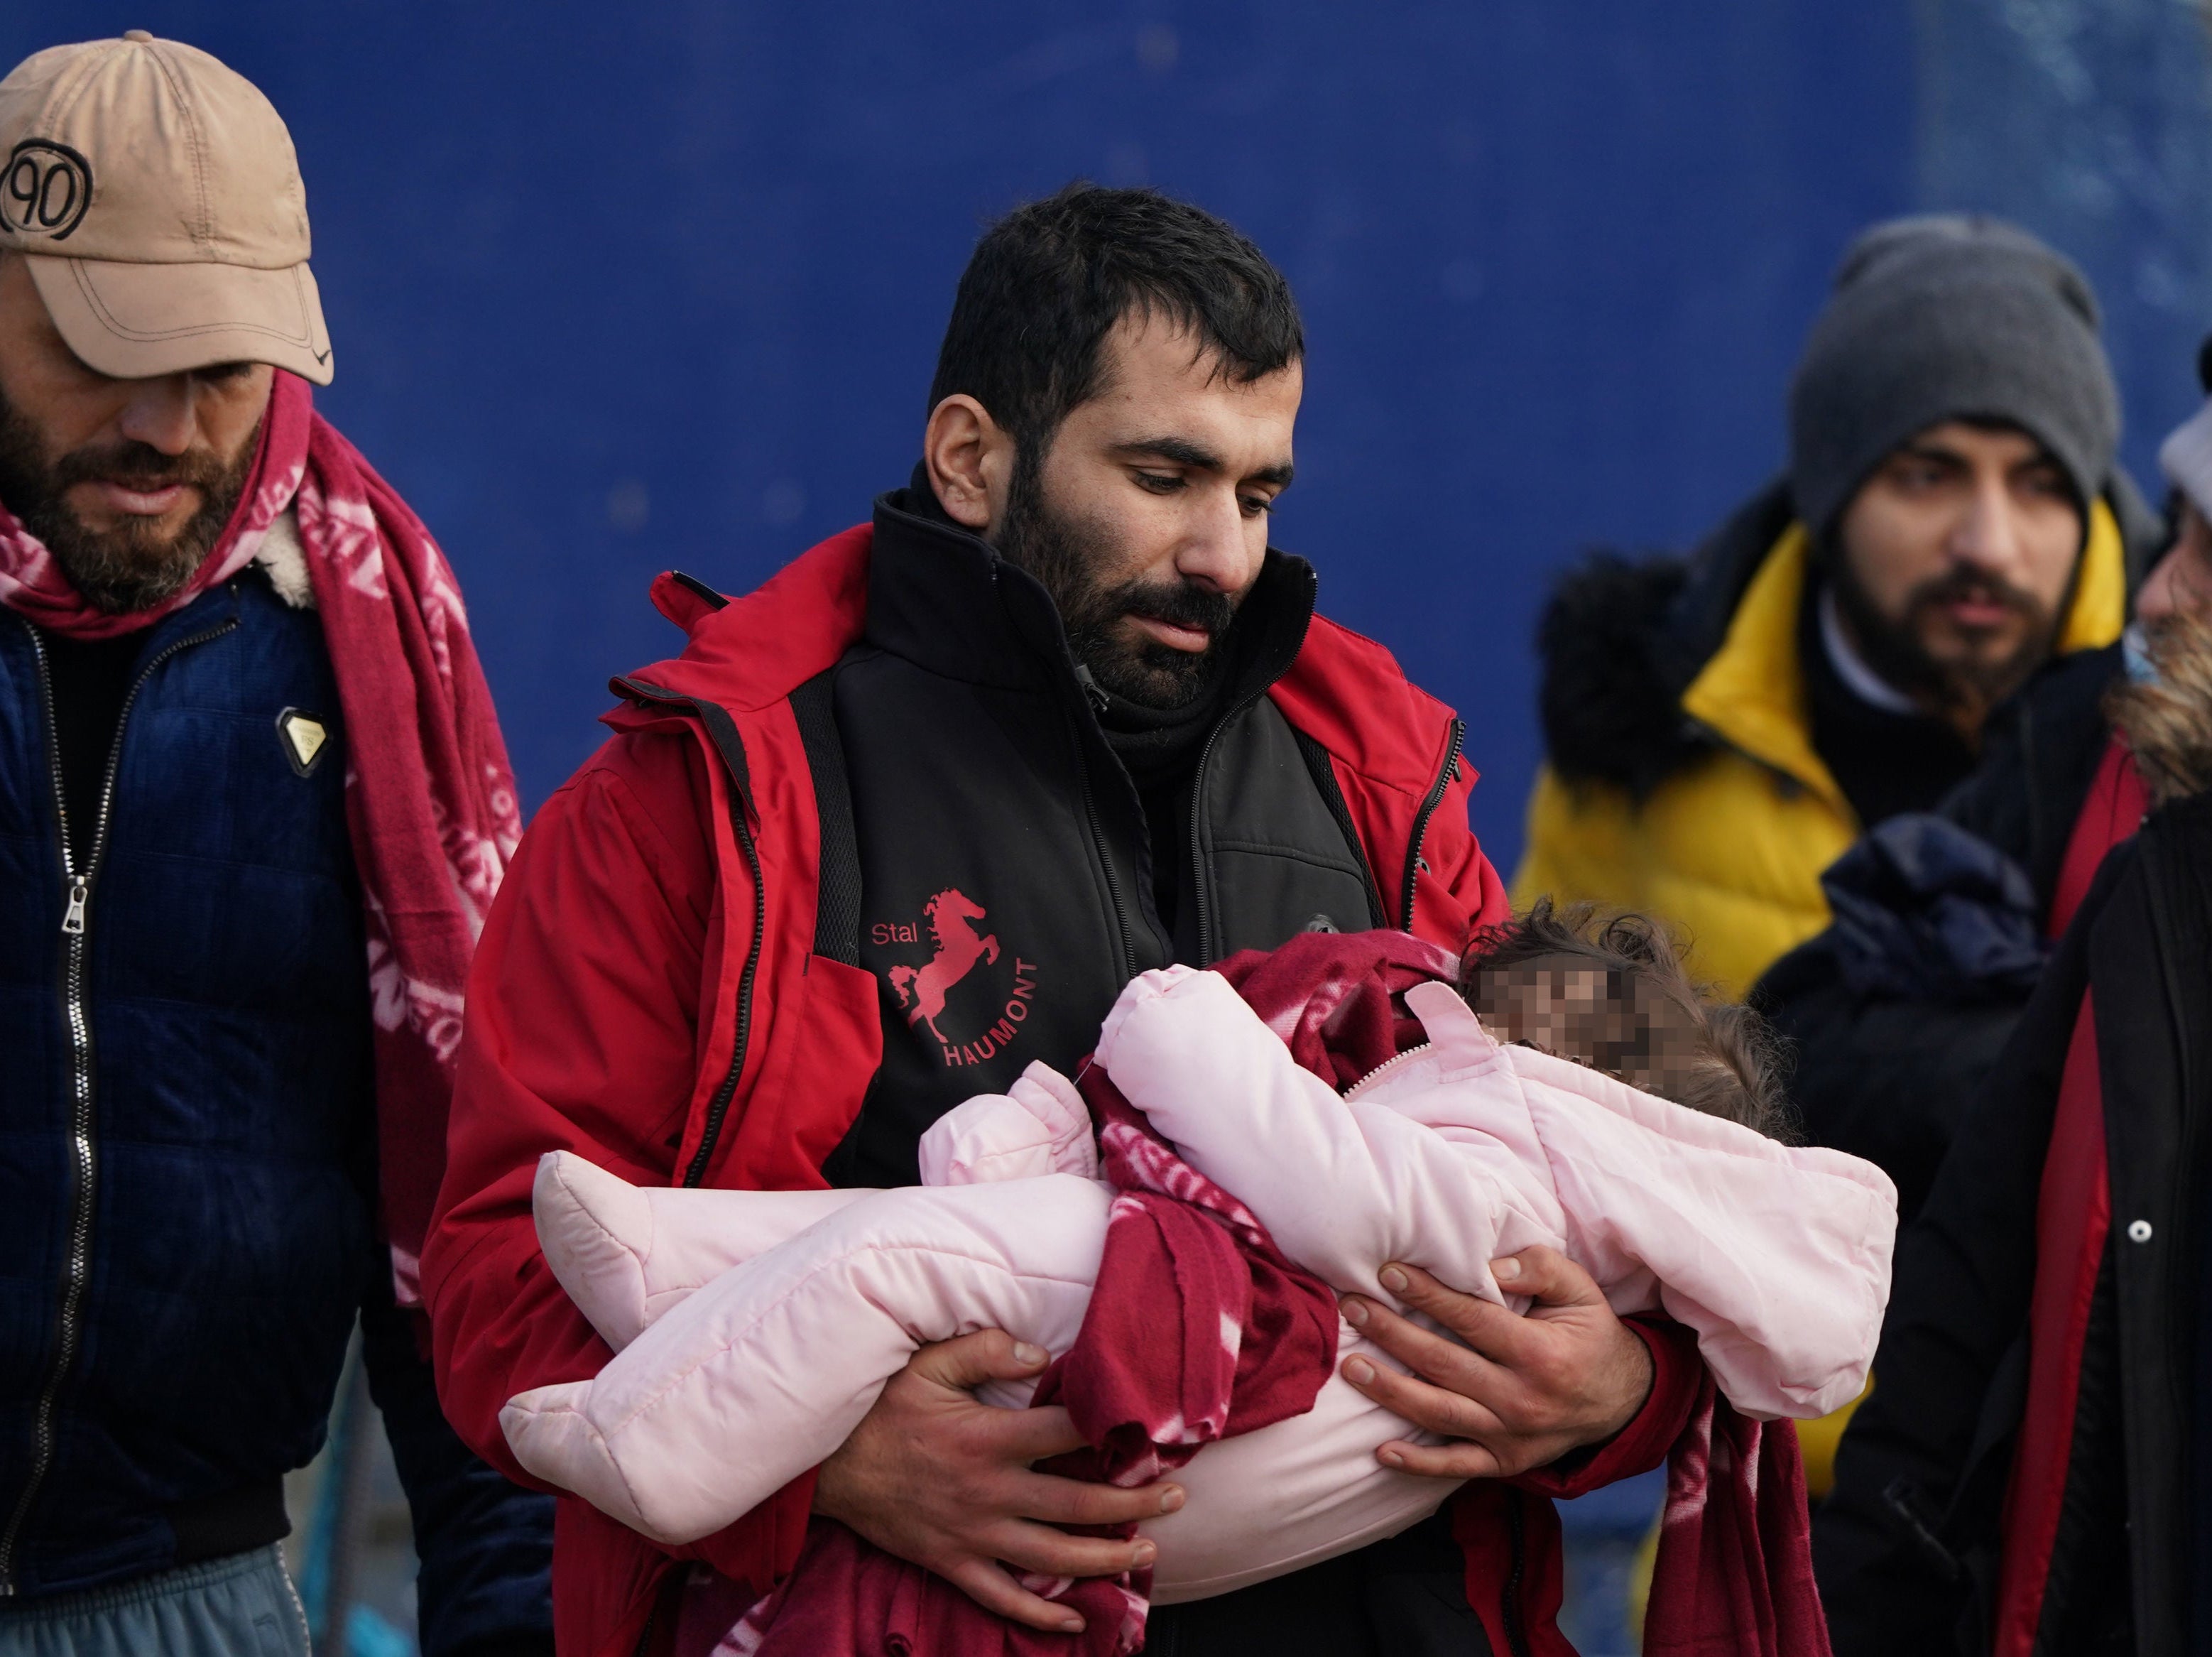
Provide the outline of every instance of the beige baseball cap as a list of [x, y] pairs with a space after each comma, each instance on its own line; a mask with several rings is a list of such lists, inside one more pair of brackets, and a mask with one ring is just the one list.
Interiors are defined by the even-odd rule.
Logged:
[[99, 373], [140, 379], [240, 360], [275, 364], [319, 385], [332, 379], [331, 351], [309, 259], [310, 236], [303, 185], [288, 128], [262, 92], [209, 53], [134, 29], [118, 39], [53, 47], [27, 58], [0, 82], [0, 246], [23, 254], [55, 326], [73, 353]]

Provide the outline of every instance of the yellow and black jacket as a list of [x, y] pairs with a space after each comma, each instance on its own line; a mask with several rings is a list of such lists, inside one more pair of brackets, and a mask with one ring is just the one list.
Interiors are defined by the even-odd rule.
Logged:
[[[1814, 745], [1799, 624], [1809, 571], [1808, 536], [1781, 482], [1756, 495], [1688, 559], [1595, 557], [1562, 583], [1546, 613], [1538, 640], [1545, 669], [1540, 699], [1548, 752], [1528, 807], [1527, 850], [1510, 886], [1516, 911], [1543, 893], [1636, 910], [1667, 922], [1689, 943], [1692, 968], [1727, 996], [1743, 996], [1771, 962], [1828, 926], [1829, 911], [1819, 877], [1857, 838], [1863, 825]], [[2081, 565], [2058, 641], [2061, 655], [2111, 645], [2124, 630], [2129, 594], [2160, 537], [2160, 526], [2118, 475], [2093, 509]], [[1829, 1488], [1836, 1443], [1852, 1411], [1800, 1425], [1809, 1489], [1817, 1498]]]
[[[1757, 495], [1688, 560], [1595, 558], [1561, 584], [1539, 635], [1545, 671], [1540, 698], [1548, 752], [1528, 807], [1527, 850], [1511, 886], [1516, 910], [1546, 892], [1647, 912], [1674, 925], [1690, 945], [1692, 968], [1729, 996], [1742, 996], [1767, 965], [1828, 923], [1820, 874], [1857, 838], [1863, 825], [1813, 742], [1799, 624], [1808, 571], [1808, 538], [1779, 483]], [[2058, 643], [2062, 654], [2111, 644], [2123, 631], [2130, 573], [2155, 537], [2155, 525], [2124, 482], [2094, 503], [2083, 560]]]

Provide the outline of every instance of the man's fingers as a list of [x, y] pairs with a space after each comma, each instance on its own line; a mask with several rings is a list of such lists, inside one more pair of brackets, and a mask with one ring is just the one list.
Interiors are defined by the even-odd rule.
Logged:
[[1492, 1478], [1509, 1476], [1506, 1469], [1489, 1449], [1478, 1442], [1461, 1441], [1441, 1446], [1420, 1446], [1395, 1440], [1379, 1447], [1376, 1456], [1385, 1466], [1419, 1476], [1455, 1479]]
[[1384, 1463], [1440, 1477], [1507, 1477], [1612, 1435], [1633, 1417], [1653, 1383], [1654, 1366], [1639, 1337], [1618, 1320], [1589, 1274], [1553, 1248], [1534, 1246], [1489, 1264], [1502, 1290], [1529, 1298], [1527, 1315], [1446, 1287], [1418, 1269], [1395, 1263], [1380, 1269], [1380, 1282], [1407, 1307], [1460, 1338], [1450, 1341], [1360, 1295], [1344, 1297], [1343, 1316], [1374, 1345], [1425, 1379], [1401, 1377], [1357, 1356], [1346, 1359], [1342, 1373], [1364, 1395], [1404, 1419], [1439, 1435], [1476, 1442], [1431, 1454], [1421, 1447], [1389, 1445]]
[[946, 1577], [990, 1611], [1042, 1631], [1073, 1632], [1082, 1628], [1079, 1612], [1025, 1589], [1000, 1563], [1045, 1577], [1111, 1576], [1150, 1563], [1155, 1545], [1146, 1538], [1070, 1535], [1044, 1520], [1085, 1526], [1131, 1526], [1182, 1506], [1181, 1487], [1162, 1484], [1129, 1490], [1036, 1473], [1033, 1465], [1083, 1443], [1065, 1408], [1000, 1410], [977, 1402], [970, 1390], [985, 1380], [1032, 1375], [1045, 1368], [1049, 1355], [991, 1330], [916, 1352], [842, 1447], [823, 1464], [816, 1487], [816, 1511], [841, 1520], [878, 1547]]
[[1475, 1296], [1447, 1288], [1425, 1270], [1400, 1263], [1390, 1263], [1382, 1267], [1378, 1276], [1382, 1285], [1402, 1301], [1450, 1325], [1453, 1319], [1463, 1314], [1466, 1305], [1492, 1304]]
[[1492, 1273], [1505, 1293], [1528, 1295], [1542, 1305], [1553, 1307], [1602, 1303], [1604, 1296], [1593, 1278], [1583, 1267], [1554, 1249], [1539, 1244], [1492, 1263]]
[[951, 1390], [969, 1391], [988, 1380], [1018, 1380], [1040, 1372], [1050, 1359], [1042, 1349], [1018, 1341], [1000, 1330], [987, 1330], [919, 1349], [909, 1361], [907, 1368], [916, 1376]]
[[1055, 1604], [1023, 1588], [1002, 1568], [992, 1561], [971, 1557], [940, 1572], [984, 1608], [1010, 1620], [1042, 1631], [1073, 1633], [1083, 1629], [1082, 1618], [1068, 1606]]
[[[1427, 1315], [1484, 1356], [1510, 1366], [1522, 1355], [1528, 1336], [1528, 1319], [1495, 1301], [1450, 1289], [1419, 1268], [1393, 1263], [1380, 1273], [1382, 1283], [1407, 1306]], [[1393, 1353], [1411, 1363], [1413, 1358], [1392, 1347]], [[1500, 1282], [1510, 1292], [1521, 1292], [1516, 1285]], [[1419, 1327], [1401, 1321], [1402, 1327], [1410, 1331]], [[1362, 1332], [1373, 1333], [1364, 1325]]]
[[[994, 1560], [971, 1556], [959, 1563], [942, 1568], [942, 1573], [988, 1608], [1042, 1630], [1073, 1631], [1082, 1627], [1080, 1618], [1069, 1607], [1049, 1601], [1026, 1590], [994, 1561], [1044, 1576], [1106, 1577], [1151, 1565], [1157, 1557], [1157, 1545], [1146, 1538], [1123, 1538], [1073, 1536], [1042, 1524], [1014, 1520], [994, 1526], [978, 1538], [977, 1545], [990, 1549]], [[1149, 1508], [1157, 1512], [1159, 1499], [1153, 1494]]]
[[1150, 1563], [1156, 1556], [1156, 1544], [1147, 1539], [1074, 1536], [1044, 1525], [1012, 1521], [993, 1528], [979, 1544], [1011, 1567], [1048, 1576], [1109, 1577]]
[[1085, 1442], [1064, 1407], [1049, 1406], [1024, 1410], [992, 1410], [966, 1418], [967, 1442], [975, 1449], [1000, 1462], [1030, 1463], [1081, 1447]]
[[1042, 1474], [1032, 1474], [1020, 1487], [1019, 1510], [1026, 1518], [1060, 1525], [1114, 1525], [1141, 1522], [1176, 1511], [1184, 1503], [1181, 1486], [1159, 1483], [1133, 1489]]
[[1481, 1440], [1502, 1436], [1505, 1431], [1498, 1416], [1485, 1404], [1468, 1395], [1395, 1372], [1361, 1356], [1346, 1359], [1340, 1369], [1346, 1379], [1361, 1393], [1407, 1422], [1428, 1431], [1455, 1438]]
[[[1509, 1362], [1515, 1354], [1518, 1327], [1493, 1331], [1486, 1321], [1462, 1319], [1484, 1337], [1480, 1343], [1460, 1331], [1470, 1343], [1465, 1347], [1423, 1328], [1388, 1308], [1358, 1296], [1347, 1296], [1343, 1303], [1346, 1318], [1377, 1347], [1425, 1378], [1460, 1391], [1474, 1389], [1479, 1393], [1497, 1384], [1494, 1364]], [[1522, 1320], [1488, 1302], [1469, 1300], [1470, 1304], [1495, 1313], [1509, 1325], [1518, 1326]]]

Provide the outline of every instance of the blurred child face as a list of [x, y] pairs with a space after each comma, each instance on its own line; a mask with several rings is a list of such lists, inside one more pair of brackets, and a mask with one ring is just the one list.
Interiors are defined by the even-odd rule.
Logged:
[[1469, 1002], [1492, 1036], [1504, 1044], [1524, 1045], [1588, 1066], [1649, 1092], [1665, 1092], [1665, 1076], [1697, 1057], [1697, 1034], [1687, 1015], [1668, 997], [1635, 976], [1596, 966], [1583, 957], [1548, 956], [1477, 972]]

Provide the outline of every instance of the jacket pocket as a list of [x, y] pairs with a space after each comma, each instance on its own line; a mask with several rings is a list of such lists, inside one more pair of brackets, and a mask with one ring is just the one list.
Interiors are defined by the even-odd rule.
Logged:
[[877, 984], [873, 974], [817, 953], [806, 958], [802, 971], [780, 997], [769, 1034], [770, 1045], [738, 1124], [706, 1182], [714, 1185], [801, 1190], [821, 1183], [821, 1166], [849, 1130], [881, 1059], [881, 1029]]

